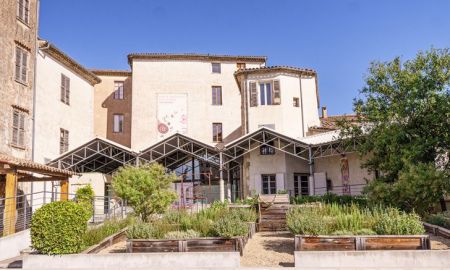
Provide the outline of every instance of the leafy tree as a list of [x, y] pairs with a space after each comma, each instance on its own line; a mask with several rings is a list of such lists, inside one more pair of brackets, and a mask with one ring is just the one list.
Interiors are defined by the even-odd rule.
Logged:
[[176, 180], [176, 174], [168, 174], [163, 166], [157, 163], [153, 163], [149, 165], [143, 165], [138, 167], [126, 166], [119, 169], [118, 173], [113, 176], [112, 186], [116, 195], [128, 202], [128, 205], [132, 206], [135, 212], [143, 221], [147, 222], [152, 214], [157, 213], [163, 213], [173, 201], [175, 201], [177, 197], [176, 193], [170, 190], [172, 182]]
[[91, 185], [89, 184], [85, 186], [77, 189], [75, 197], [77, 203], [81, 204], [85, 209], [87, 219], [88, 219], [92, 216], [93, 210], [93, 203], [95, 195], [94, 191]]
[[371, 64], [366, 81], [366, 86], [360, 90], [360, 97], [354, 100], [354, 109], [358, 116], [358, 125], [344, 122], [340, 124], [343, 128], [342, 136], [347, 138], [356, 137], [360, 143], [358, 147], [359, 153], [367, 158], [363, 166], [370, 171], [375, 172], [376, 180], [371, 182], [367, 189], [370, 198], [387, 202], [408, 210], [414, 209], [423, 212], [450, 191], [449, 168], [450, 122], [450, 54], [448, 49], [432, 49], [425, 52], [419, 52], [414, 59], [402, 62], [399, 56], [390, 62], [375, 62]]

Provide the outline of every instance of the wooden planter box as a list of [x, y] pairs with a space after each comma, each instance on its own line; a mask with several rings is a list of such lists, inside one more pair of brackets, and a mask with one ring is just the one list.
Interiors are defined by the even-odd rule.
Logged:
[[90, 247], [83, 251], [82, 254], [93, 254], [97, 253], [101, 250], [113, 245], [119, 242], [126, 240], [126, 230], [129, 228], [124, 228], [118, 232], [108, 237], [103, 240], [98, 244]]
[[340, 251], [363, 250], [424, 250], [431, 249], [430, 239], [428, 235], [376, 235], [354, 236], [315, 236], [295, 235], [295, 251]]
[[167, 252], [214, 252], [239, 251], [242, 257], [244, 247], [246, 242], [245, 237], [238, 237], [229, 239], [225, 238], [208, 237], [206, 238], [188, 239], [184, 240], [148, 239], [131, 239], [127, 240], [127, 253]]
[[248, 238], [251, 239], [256, 232], [257, 231], [256, 228], [256, 223], [254, 222], [249, 222], [247, 223], [249, 231]]
[[447, 239], [450, 239], [450, 230], [439, 226], [424, 222], [423, 224], [426, 231], [434, 234], [434, 235], [443, 237]]

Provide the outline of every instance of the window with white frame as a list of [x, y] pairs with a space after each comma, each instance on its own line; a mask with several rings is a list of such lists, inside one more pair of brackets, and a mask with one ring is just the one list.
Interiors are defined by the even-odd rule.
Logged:
[[212, 86], [212, 105], [222, 105], [222, 87], [220, 86]]
[[113, 117], [113, 132], [116, 133], [121, 133], [123, 132], [123, 128], [124, 116], [123, 114], [114, 114]]
[[262, 194], [276, 194], [277, 190], [276, 189], [276, 175], [274, 174], [263, 174], [262, 176], [261, 174], [262, 188]]
[[213, 134], [213, 142], [222, 142], [222, 127], [222, 123], [214, 123], [212, 124]]
[[122, 81], [115, 81], [114, 84], [114, 99], [124, 99], [124, 82]]
[[264, 83], [260, 83], [259, 85], [260, 93], [259, 91], [260, 101], [260, 105], [272, 105], [272, 84], [271, 82], [268, 82]]

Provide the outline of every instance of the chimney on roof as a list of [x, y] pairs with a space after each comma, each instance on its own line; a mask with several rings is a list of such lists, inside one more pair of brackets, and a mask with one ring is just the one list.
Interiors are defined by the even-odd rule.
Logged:
[[322, 118], [327, 118], [328, 116], [327, 111], [327, 107], [322, 107]]

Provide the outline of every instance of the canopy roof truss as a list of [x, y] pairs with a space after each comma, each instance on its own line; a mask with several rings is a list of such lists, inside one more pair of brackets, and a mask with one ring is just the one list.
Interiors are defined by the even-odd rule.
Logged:
[[172, 168], [186, 161], [187, 157], [193, 157], [202, 161], [204, 161], [218, 167], [220, 163], [219, 152], [216, 148], [180, 134], [175, 134], [170, 137], [142, 151], [139, 155], [139, 162], [157, 162], [161, 163], [167, 167]]
[[135, 162], [137, 154], [123, 147], [121, 147], [114, 143], [98, 138], [96, 138], [91, 141], [61, 156], [57, 159], [49, 163], [49, 165], [63, 169], [70, 170], [78, 173], [95, 172], [99, 172], [109, 174], [118, 169], [117, 168], [126, 164], [131, 164]]
[[326, 157], [347, 154], [345, 153], [350, 153], [355, 152], [358, 144], [358, 141], [354, 139], [350, 140], [337, 140], [321, 144], [315, 145], [312, 146], [312, 156], [311, 156], [313, 159]]
[[309, 162], [309, 146], [306, 144], [266, 128], [262, 128], [252, 133], [247, 135], [227, 145], [223, 151], [223, 154], [225, 158], [224, 164], [226, 164], [240, 158], [246, 154], [258, 149], [262, 146], [266, 146], [304, 160]]

